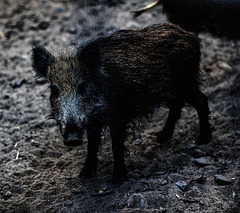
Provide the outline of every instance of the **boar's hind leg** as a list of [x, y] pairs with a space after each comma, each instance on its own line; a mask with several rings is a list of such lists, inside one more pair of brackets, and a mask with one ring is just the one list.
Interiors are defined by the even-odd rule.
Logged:
[[169, 107], [169, 112], [167, 120], [164, 127], [162, 131], [158, 133], [157, 137], [157, 141], [162, 144], [163, 143], [167, 142], [171, 137], [173, 134], [175, 125], [177, 121], [181, 116], [181, 110], [184, 105], [184, 101], [181, 100], [177, 98], [173, 98], [168, 102], [167, 106]]
[[94, 175], [95, 175], [97, 167], [97, 155], [99, 144], [100, 144], [101, 136], [102, 125], [99, 123], [97, 122], [87, 128], [88, 144], [88, 151], [87, 158], [85, 162], [84, 166], [80, 174], [80, 177], [90, 177]]
[[200, 126], [200, 134], [199, 138], [197, 142], [199, 144], [206, 144], [211, 141], [212, 137], [212, 133], [209, 122], [209, 118], [208, 117], [210, 113], [208, 105], [208, 100], [206, 96], [200, 91], [198, 90], [195, 94], [190, 97], [187, 101], [190, 104], [196, 109], [198, 114]]
[[111, 125], [110, 126], [110, 132], [112, 140], [112, 147], [114, 159], [114, 165], [113, 178], [112, 182], [119, 185], [122, 184], [125, 179], [126, 179], [127, 173], [125, 166], [124, 159], [124, 151], [125, 147], [124, 146], [124, 142], [126, 134], [126, 124], [125, 122], [117, 121]]

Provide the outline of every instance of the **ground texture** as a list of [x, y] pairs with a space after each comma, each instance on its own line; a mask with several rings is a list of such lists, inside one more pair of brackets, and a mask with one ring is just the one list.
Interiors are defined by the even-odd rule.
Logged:
[[129, 11], [150, 3], [144, 0], [118, 1], [99, 0], [97, 5], [94, 1], [46, 0], [1, 0], [0, 6], [0, 163], [0, 212], [6, 213], [13, 212], [44, 212], [48, 213], [59, 212], [184, 212], [224, 212], [228, 213], [239, 212], [240, 206], [240, 59], [240, 41], [235, 41], [213, 37], [209, 34], [199, 34], [202, 41], [202, 58], [203, 82], [202, 91], [208, 96], [211, 113], [211, 123], [213, 131], [213, 140], [210, 144], [199, 146], [194, 144], [198, 134], [198, 118], [195, 110], [189, 106], [185, 106], [172, 138], [166, 145], [160, 145], [155, 142], [155, 133], [161, 129], [166, 119], [167, 110], [163, 109], [153, 118], [152, 122], [140, 126], [136, 132], [135, 138], [130, 136], [126, 142], [126, 162], [128, 173], [128, 179], [119, 187], [111, 186], [111, 180], [113, 161], [109, 136], [103, 136], [103, 142], [99, 151], [98, 171], [95, 177], [81, 180], [78, 176], [86, 157], [87, 142], [80, 147], [70, 149], [64, 146], [60, 135], [54, 121], [45, 119], [49, 112], [49, 91], [47, 83], [43, 80], [35, 81], [31, 66], [31, 46], [37, 44], [42, 44], [52, 52], [56, 52], [62, 47], [84, 41], [115, 29], [124, 28], [133, 28], [167, 21], [160, 6], [136, 19], [130, 15]]

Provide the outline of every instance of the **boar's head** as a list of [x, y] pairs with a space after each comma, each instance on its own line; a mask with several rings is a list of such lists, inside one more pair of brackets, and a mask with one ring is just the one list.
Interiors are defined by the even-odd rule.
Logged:
[[63, 51], [56, 57], [51, 54], [43, 47], [38, 45], [33, 47], [33, 53], [32, 57], [33, 61], [33, 67], [37, 77], [43, 77], [47, 79], [50, 85], [50, 99], [52, 114], [58, 124], [64, 140], [64, 144], [68, 146], [76, 146], [81, 144], [84, 131], [99, 115], [104, 109], [104, 100], [102, 94], [104, 74], [100, 65], [97, 49], [89, 47], [75, 46], [70, 47]]

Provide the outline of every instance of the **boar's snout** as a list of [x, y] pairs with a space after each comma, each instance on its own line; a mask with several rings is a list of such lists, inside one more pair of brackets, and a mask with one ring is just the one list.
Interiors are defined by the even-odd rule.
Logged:
[[72, 132], [65, 133], [64, 138], [64, 144], [67, 146], [72, 147], [76, 146], [81, 145], [83, 141], [82, 136], [82, 135], [77, 132], [72, 131]]
[[68, 121], [65, 129], [64, 127], [62, 130], [64, 142], [65, 145], [71, 147], [77, 146], [82, 144], [83, 140], [83, 129], [78, 127], [74, 121], [74, 119], [72, 118], [68, 118], [67, 121]]

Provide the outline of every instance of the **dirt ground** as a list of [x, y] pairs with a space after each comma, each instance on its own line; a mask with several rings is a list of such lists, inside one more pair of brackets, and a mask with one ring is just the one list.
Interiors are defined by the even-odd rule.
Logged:
[[[213, 139], [210, 144], [199, 146], [194, 144], [198, 133], [198, 118], [195, 110], [189, 106], [185, 106], [172, 138], [166, 145], [160, 145], [154, 142], [156, 132], [160, 130], [164, 123], [168, 111], [163, 109], [155, 115], [151, 123], [141, 125], [136, 132], [135, 137], [129, 137], [126, 143], [126, 162], [128, 173], [128, 179], [119, 187], [111, 186], [111, 180], [113, 161], [109, 136], [103, 136], [103, 141], [99, 153], [98, 171], [95, 177], [81, 180], [78, 176], [86, 157], [87, 141], [81, 147], [71, 148], [65, 147], [54, 121], [45, 119], [49, 112], [49, 91], [47, 83], [43, 80], [35, 81], [31, 66], [31, 46], [37, 44], [42, 44], [49, 50], [56, 53], [61, 47], [85, 41], [95, 36], [120, 28], [134, 28], [155, 23], [165, 22], [166, 18], [159, 7], [135, 19], [128, 12], [153, 1], [142, 0], [120, 1], [99, 0], [97, 5], [94, 1], [48, 0], [0, 0], [0, 154], [0, 212], [6, 213], [39, 212], [51, 213], [56, 212], [162, 212], [224, 212], [228, 213], [240, 211], [240, 71], [240, 41], [235, 41], [214, 37], [207, 33], [199, 35], [202, 40], [202, 48], [203, 92], [208, 96], [211, 113], [211, 123], [213, 131]], [[198, 162], [201, 157], [206, 157], [207, 162]]]

